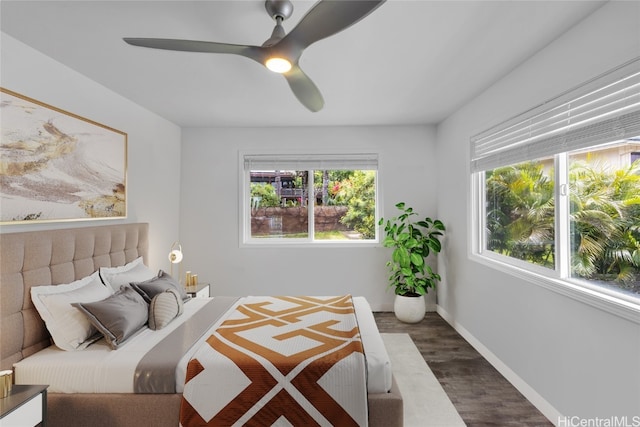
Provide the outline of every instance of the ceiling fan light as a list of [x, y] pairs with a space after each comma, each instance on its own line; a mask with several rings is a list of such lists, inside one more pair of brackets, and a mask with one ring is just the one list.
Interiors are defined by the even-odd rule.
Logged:
[[290, 62], [286, 59], [277, 57], [273, 57], [268, 59], [265, 64], [268, 69], [274, 72], [279, 73], [285, 73], [290, 70], [292, 66]]

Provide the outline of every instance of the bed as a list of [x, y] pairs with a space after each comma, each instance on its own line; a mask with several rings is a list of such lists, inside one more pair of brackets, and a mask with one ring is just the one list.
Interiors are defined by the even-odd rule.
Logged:
[[[148, 224], [137, 223], [18, 233], [7, 233], [0, 235], [1, 254], [0, 259], [0, 369], [12, 369], [15, 364], [46, 349], [53, 349], [51, 337], [30, 298], [30, 289], [35, 286], [66, 284], [91, 275], [102, 267], [117, 267], [130, 263], [139, 258], [147, 262], [149, 239]], [[181, 404], [183, 400], [181, 393], [129, 393], [106, 390], [95, 392], [64, 392], [48, 391], [48, 426], [136, 426], [141, 425], [174, 426], [178, 425]], [[392, 380], [389, 392], [367, 393], [369, 426], [402, 426], [402, 399], [396, 385]]]

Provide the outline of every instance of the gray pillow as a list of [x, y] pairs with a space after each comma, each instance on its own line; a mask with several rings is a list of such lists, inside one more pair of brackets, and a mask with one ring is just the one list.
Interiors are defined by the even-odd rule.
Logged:
[[149, 328], [153, 330], [158, 330], [163, 328], [169, 324], [172, 320], [182, 314], [183, 310], [183, 302], [179, 294], [174, 289], [169, 289], [164, 292], [160, 293], [153, 297], [149, 305]]
[[140, 295], [134, 290], [127, 286], [122, 286], [119, 291], [104, 300], [88, 303], [73, 303], [72, 305], [81, 310], [86, 316], [91, 324], [103, 334], [112, 349], [117, 349], [121, 344], [138, 331], [144, 327], [148, 319], [148, 305]]
[[148, 304], [156, 295], [171, 289], [176, 291], [184, 302], [190, 298], [183, 287], [172, 277], [164, 271], [160, 270], [157, 276], [147, 281], [130, 283], [131, 287], [137, 291], [144, 299]]

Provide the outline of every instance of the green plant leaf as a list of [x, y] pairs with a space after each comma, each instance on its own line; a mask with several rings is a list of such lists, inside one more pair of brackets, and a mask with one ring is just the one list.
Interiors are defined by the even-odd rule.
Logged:
[[392, 238], [394, 237], [387, 236], [383, 241], [383, 246], [388, 247], [393, 247], [395, 244], [395, 240]]
[[424, 258], [419, 254], [414, 252], [410, 254], [411, 263], [416, 266], [420, 268], [423, 264], [424, 266]]
[[404, 243], [405, 247], [409, 248], [407, 249], [412, 249], [418, 246], [419, 245], [418, 240], [412, 237], [405, 242]]
[[430, 249], [434, 252], [439, 253], [441, 250], [441, 242], [436, 239], [429, 239], [427, 242], [428, 245]]
[[408, 268], [410, 265], [410, 256], [408, 250], [404, 247], [401, 246], [396, 249], [397, 253], [398, 253], [397, 257], [397, 261], [400, 265], [400, 266], [404, 268]]
[[393, 263], [400, 264], [400, 256], [401, 249], [399, 248], [395, 248], [392, 254], [392, 259]]

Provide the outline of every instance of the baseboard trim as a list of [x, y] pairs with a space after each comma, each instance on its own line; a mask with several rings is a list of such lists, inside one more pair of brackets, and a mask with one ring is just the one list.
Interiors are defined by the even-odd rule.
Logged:
[[545, 416], [552, 423], [557, 426], [559, 420], [564, 418], [558, 410], [556, 409], [503, 362], [467, 330], [460, 324], [456, 322], [448, 312], [438, 305], [435, 311], [448, 323], [497, 370]]

